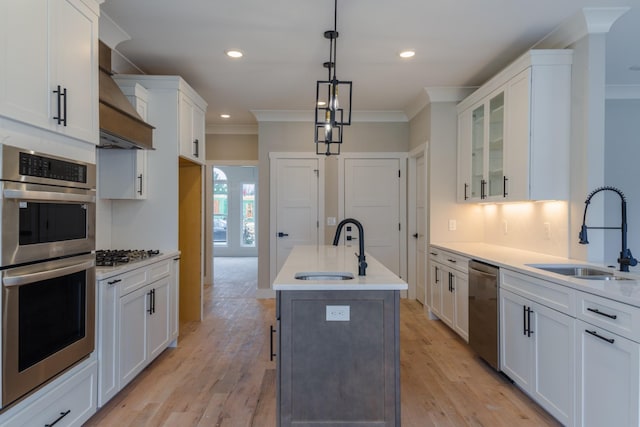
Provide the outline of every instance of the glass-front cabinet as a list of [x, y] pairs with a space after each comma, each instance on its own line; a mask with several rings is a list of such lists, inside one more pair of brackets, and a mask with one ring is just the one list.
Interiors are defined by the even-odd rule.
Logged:
[[459, 203], [532, 201], [539, 200], [567, 200], [569, 196], [569, 184], [571, 104], [571, 73], [572, 51], [567, 49], [538, 49], [530, 50], [463, 100], [457, 105], [458, 119], [458, 162], [456, 198]]
[[[465, 201], [480, 201], [506, 197], [506, 179], [504, 171], [504, 143], [505, 123], [504, 119], [505, 95], [503, 90], [488, 99], [470, 108], [471, 114], [461, 114], [460, 121], [469, 121], [469, 123], [460, 123], [461, 142], [460, 149], [462, 155], [468, 159], [459, 159], [459, 171], [464, 177], [460, 179], [463, 183], [461, 198]], [[463, 141], [468, 138], [470, 139], [470, 144]], [[467, 169], [470, 163], [470, 177]], [[471, 133], [465, 136], [465, 132]]]

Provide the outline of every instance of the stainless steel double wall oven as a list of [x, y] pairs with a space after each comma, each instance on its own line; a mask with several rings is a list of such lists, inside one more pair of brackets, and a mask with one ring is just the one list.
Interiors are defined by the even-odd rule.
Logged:
[[0, 144], [0, 241], [1, 313], [2, 325], [1, 354], [2, 360], [1, 407], [5, 408], [27, 395], [88, 356], [95, 348], [95, 165], [21, 149]]

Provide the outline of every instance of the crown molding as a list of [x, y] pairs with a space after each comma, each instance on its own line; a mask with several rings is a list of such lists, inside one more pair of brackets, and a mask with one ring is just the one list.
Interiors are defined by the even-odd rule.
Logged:
[[125, 31], [109, 16], [105, 13], [101, 11], [99, 19], [99, 39], [113, 50], [115, 50], [116, 46], [122, 42], [131, 39], [130, 35]]
[[431, 103], [442, 102], [458, 102], [464, 99], [478, 88], [476, 87], [424, 87], [414, 99], [406, 106], [404, 111], [409, 120], [413, 119], [421, 110]]
[[605, 100], [640, 100], [640, 85], [607, 85], [605, 89]]
[[533, 49], [562, 49], [567, 47], [590, 34], [603, 34], [608, 33], [613, 23], [628, 11], [630, 7], [612, 7], [608, 8], [604, 7], [585, 7], [579, 12], [561, 24], [554, 30], [533, 46]]
[[[251, 110], [258, 122], [313, 122], [314, 110]], [[402, 111], [352, 111], [352, 122], [408, 122], [407, 115]]]
[[258, 126], [253, 124], [242, 124], [238, 125], [226, 124], [218, 125], [220, 124], [215, 124], [211, 125], [207, 125], [205, 132], [207, 134], [232, 135], [258, 135]]

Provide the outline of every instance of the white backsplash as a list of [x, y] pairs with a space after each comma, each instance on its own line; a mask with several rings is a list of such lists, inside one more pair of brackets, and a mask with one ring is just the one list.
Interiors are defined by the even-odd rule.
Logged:
[[484, 239], [486, 243], [526, 250], [552, 255], [565, 257], [569, 257], [569, 226], [568, 203], [561, 201], [550, 201], [548, 202], [533, 202], [502, 204], [489, 204], [483, 206], [484, 218]]

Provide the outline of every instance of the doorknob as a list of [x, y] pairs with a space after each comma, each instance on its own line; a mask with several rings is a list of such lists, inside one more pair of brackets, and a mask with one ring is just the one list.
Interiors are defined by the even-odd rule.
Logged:
[[412, 235], [414, 236], [413, 237], [417, 239], [419, 236], [419, 235], [420, 234], [416, 233]]
[[277, 233], [277, 237], [279, 237], [280, 238], [290, 236], [287, 233], [279, 232]]

